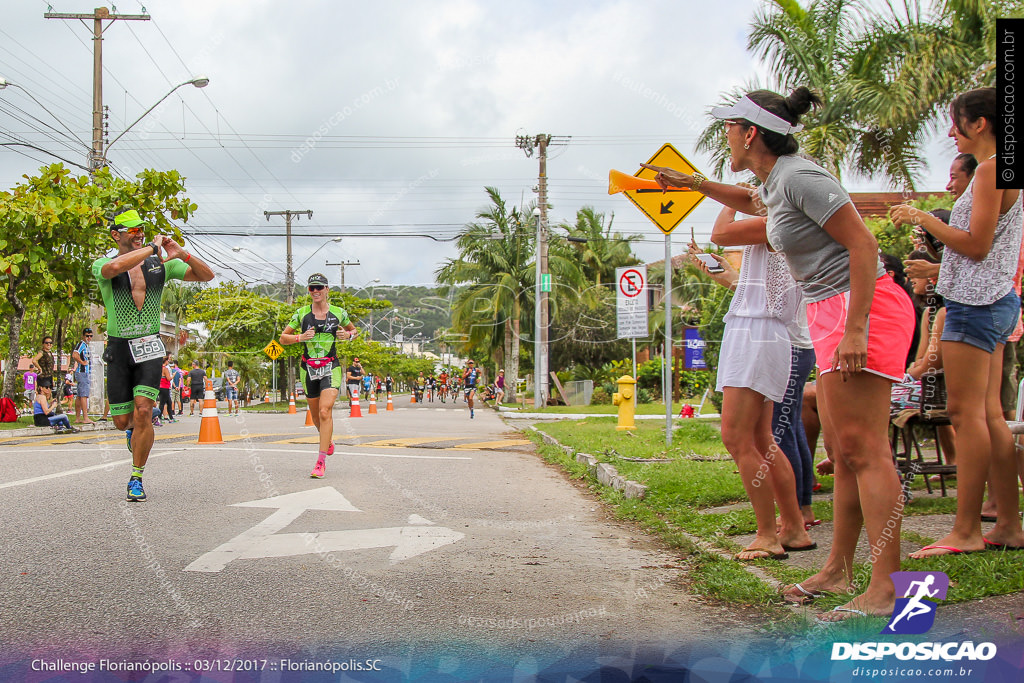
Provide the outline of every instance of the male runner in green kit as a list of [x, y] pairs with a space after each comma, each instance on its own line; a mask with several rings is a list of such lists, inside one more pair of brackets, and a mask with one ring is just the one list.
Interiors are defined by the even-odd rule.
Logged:
[[142, 475], [154, 440], [152, 417], [157, 398], [162, 365], [166, 352], [159, 336], [162, 292], [166, 281], [171, 279], [205, 282], [212, 280], [215, 274], [202, 260], [186, 251], [170, 237], [158, 234], [150, 243], [145, 243], [145, 225], [136, 210], [126, 210], [116, 216], [108, 229], [119, 251], [116, 256], [99, 258], [92, 265], [93, 276], [97, 279], [106, 311], [108, 343], [103, 357], [107, 365], [107, 392], [112, 418], [117, 429], [125, 429], [129, 452], [133, 455], [132, 473], [127, 488], [127, 501], [142, 501], [147, 498], [142, 485]]

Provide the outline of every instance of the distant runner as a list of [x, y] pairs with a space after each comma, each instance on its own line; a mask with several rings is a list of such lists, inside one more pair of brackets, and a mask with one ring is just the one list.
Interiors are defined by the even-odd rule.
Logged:
[[471, 420], [474, 418], [474, 401], [478, 376], [478, 371], [473, 360], [468, 360], [466, 368], [463, 373], [462, 377], [465, 395], [465, 399], [469, 407]]

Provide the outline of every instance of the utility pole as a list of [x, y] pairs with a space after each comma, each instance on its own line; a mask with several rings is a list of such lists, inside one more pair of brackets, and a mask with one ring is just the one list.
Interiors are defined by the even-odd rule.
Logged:
[[293, 216], [297, 219], [304, 213], [308, 219], [312, 218], [312, 210], [285, 210], [283, 211], [264, 211], [265, 218], [269, 221], [272, 216], [285, 216], [286, 220], [286, 303], [290, 304], [294, 303], [294, 277], [293, 266], [291, 220]]
[[[287, 210], [283, 211], [264, 211], [265, 218], [269, 221], [272, 216], [285, 216], [286, 220], [286, 303], [290, 305], [294, 303], [294, 280], [291, 223], [293, 215], [297, 220], [303, 213], [311, 220], [313, 212], [309, 210]], [[293, 358], [289, 356], [287, 367], [288, 380], [287, 391], [289, 395], [295, 390], [295, 378]]]
[[335, 263], [325, 262], [325, 266], [340, 266], [340, 290], [343, 295], [346, 291], [345, 278], [345, 266], [357, 266], [361, 265], [358, 260], [352, 262], [342, 261], [344, 262]]
[[[534, 149], [538, 149], [539, 171], [538, 183], [536, 190], [538, 195], [537, 228], [537, 240], [535, 290], [535, 332], [534, 374], [535, 378], [534, 397], [534, 408], [540, 408], [545, 405], [549, 394], [548, 368], [549, 364], [549, 349], [548, 345], [549, 317], [548, 296], [551, 289], [551, 281], [548, 266], [547, 174], [546, 169], [548, 146], [552, 144], [567, 144], [568, 137], [545, 134], [539, 134], [535, 136], [516, 136], [516, 145], [526, 153], [527, 157], [532, 156]], [[513, 383], [518, 378], [512, 378]]]
[[103, 166], [104, 152], [104, 109], [102, 91], [102, 44], [104, 28], [103, 21], [130, 20], [151, 20], [148, 14], [135, 15], [113, 14], [105, 7], [98, 7], [92, 14], [45, 12], [44, 19], [62, 19], [93, 20], [93, 39], [94, 43], [93, 76], [92, 146], [89, 158], [90, 174]]

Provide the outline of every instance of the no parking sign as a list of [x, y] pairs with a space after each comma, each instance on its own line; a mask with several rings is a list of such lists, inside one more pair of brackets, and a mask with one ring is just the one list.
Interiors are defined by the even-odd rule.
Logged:
[[647, 279], [646, 266], [634, 266], [616, 269], [617, 297], [617, 338], [644, 338], [648, 336]]

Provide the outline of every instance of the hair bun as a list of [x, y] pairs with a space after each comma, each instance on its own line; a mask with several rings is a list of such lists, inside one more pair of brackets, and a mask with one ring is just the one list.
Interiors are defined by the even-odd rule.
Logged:
[[785, 100], [787, 108], [797, 117], [809, 111], [813, 105], [820, 105], [822, 100], [808, 88], [804, 86], [800, 86], [793, 91]]

